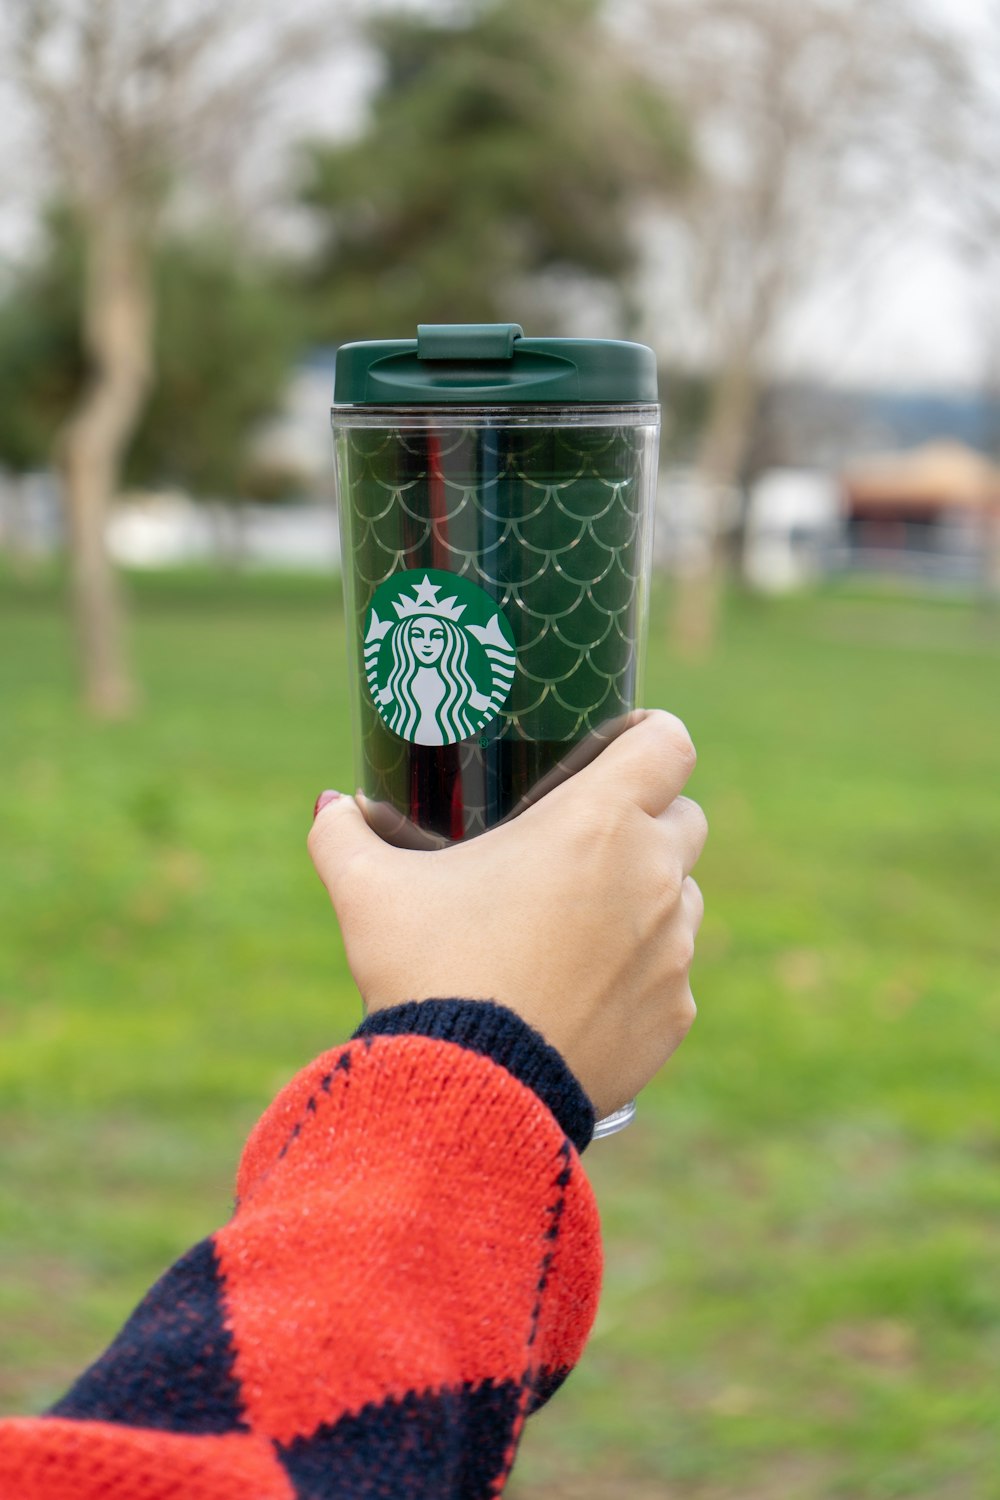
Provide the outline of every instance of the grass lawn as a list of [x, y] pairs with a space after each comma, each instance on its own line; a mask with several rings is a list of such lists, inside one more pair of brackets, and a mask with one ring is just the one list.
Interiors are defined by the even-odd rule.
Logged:
[[[587, 1153], [606, 1226], [607, 1281], [597, 1328], [581, 1366], [549, 1408], [529, 1425], [512, 1496], [647, 1500], [880, 1500], [898, 1496], [991, 1500], [1000, 1487], [1000, 631], [971, 607], [829, 594], [801, 601], [731, 601], [719, 650], [707, 667], [681, 666], [665, 648], [666, 599], [656, 601], [647, 697], [686, 718], [702, 755], [691, 789], [708, 810], [713, 833], [699, 872], [708, 907], [695, 977], [700, 1020], [680, 1055], [642, 1097], [637, 1125]], [[189, 577], [134, 581], [135, 641], [147, 702], [134, 724], [94, 727], [73, 706], [71, 653], [54, 583], [0, 585], [0, 1407], [29, 1412], [52, 1400], [112, 1333], [164, 1264], [226, 1216], [239, 1142], [273, 1090], [313, 1053], [346, 1036], [358, 1012], [334, 925], [303, 848], [313, 799], [321, 787], [352, 784], [338, 590], [325, 580]]]

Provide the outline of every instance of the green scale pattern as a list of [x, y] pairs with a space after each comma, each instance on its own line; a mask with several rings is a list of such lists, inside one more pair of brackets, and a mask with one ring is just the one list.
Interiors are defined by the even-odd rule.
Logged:
[[[517, 741], [552, 746], [550, 761], [633, 706], [648, 574], [649, 512], [657, 433], [655, 425], [525, 426], [500, 425], [411, 429], [342, 427], [337, 435], [346, 565], [351, 569], [352, 666], [363, 683], [363, 619], [376, 587], [398, 571], [436, 567], [472, 580], [496, 601], [513, 629], [518, 668], [503, 713], [478, 736], [455, 747], [463, 772], [466, 836], [497, 820], [481, 757], [495, 743]], [[363, 690], [359, 702], [362, 756], [370, 794], [406, 810], [406, 769], [415, 748], [391, 734]]]

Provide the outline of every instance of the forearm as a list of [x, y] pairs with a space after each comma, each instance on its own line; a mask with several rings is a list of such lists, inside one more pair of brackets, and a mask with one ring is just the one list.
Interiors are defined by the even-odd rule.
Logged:
[[[596, 1209], [568, 1132], [584, 1145], [594, 1121], [588, 1103], [558, 1057], [506, 1010], [469, 1003], [426, 1002], [374, 1017], [355, 1040], [317, 1059], [281, 1092], [250, 1136], [239, 1171], [237, 1209], [230, 1222], [185, 1257], [156, 1285], [113, 1344], [46, 1419], [0, 1424], [0, 1492], [25, 1496], [115, 1494], [114, 1488], [87, 1488], [98, 1447], [122, 1466], [121, 1494], [129, 1493], [129, 1476], [155, 1475], [158, 1495], [363, 1497], [420, 1483], [416, 1493], [445, 1497], [498, 1494], [516, 1449], [524, 1418], [578, 1359], [596, 1308], [600, 1263]], [[62, 1463], [61, 1489], [44, 1488], [53, 1463]]]

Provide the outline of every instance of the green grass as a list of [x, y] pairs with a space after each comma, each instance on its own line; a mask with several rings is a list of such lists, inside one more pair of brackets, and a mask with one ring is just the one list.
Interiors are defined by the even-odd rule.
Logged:
[[[997, 1498], [1000, 1269], [1000, 635], [991, 621], [963, 605], [830, 594], [780, 603], [731, 601], [717, 654], [707, 666], [680, 665], [664, 648], [667, 600], [656, 601], [647, 697], [684, 715], [702, 755], [691, 789], [708, 810], [713, 833], [699, 872], [708, 906], [695, 977], [700, 1019], [683, 1051], [642, 1097], [637, 1125], [587, 1154], [604, 1215], [607, 1267], [600, 1320], [581, 1366], [548, 1410], [529, 1425], [513, 1495], [728, 1500]], [[134, 581], [135, 637], [147, 708], [131, 725], [93, 726], [73, 706], [71, 652], [54, 582], [0, 587], [0, 1402], [7, 1411], [38, 1410], [100, 1348], [163, 1265], [227, 1214], [238, 1144], [272, 1090], [305, 1060], [349, 1031], [357, 1010], [332, 919], [303, 849], [313, 798], [324, 785], [351, 785], [351, 757], [337, 588], [316, 579], [227, 580], [192, 576]]]

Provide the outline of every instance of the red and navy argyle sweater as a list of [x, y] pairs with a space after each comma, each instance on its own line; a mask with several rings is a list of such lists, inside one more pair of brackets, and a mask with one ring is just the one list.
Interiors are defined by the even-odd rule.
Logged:
[[559, 1055], [509, 1010], [484, 1002], [428, 1001], [378, 1013], [364, 1022], [350, 1042], [317, 1058], [283, 1089], [253, 1130], [242, 1155], [233, 1218], [174, 1264], [143, 1300], [110, 1346], [46, 1416], [0, 1421], [0, 1497], [4, 1500], [400, 1500], [477, 1500], [503, 1491], [526, 1417], [549, 1397], [579, 1357], [596, 1310], [601, 1266], [598, 1214], [577, 1154], [591, 1138], [594, 1111]]

